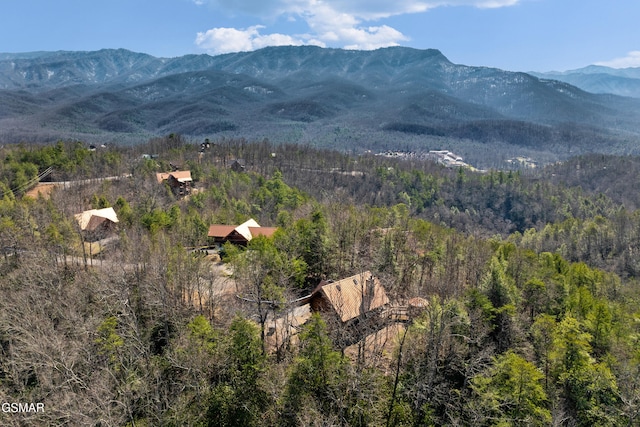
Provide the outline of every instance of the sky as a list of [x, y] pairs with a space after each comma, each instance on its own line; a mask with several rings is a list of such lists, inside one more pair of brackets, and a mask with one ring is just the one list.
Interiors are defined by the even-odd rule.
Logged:
[[123, 48], [160, 57], [174, 57], [189, 54], [218, 54], [259, 49], [266, 46], [306, 44], [345, 49], [373, 49], [390, 46], [406, 46], [420, 49], [437, 48], [452, 62], [467, 65], [495, 67], [511, 71], [566, 71], [594, 64], [611, 66], [617, 68], [640, 67], [639, 0], [0, 0], [0, 53], [44, 51], [91, 51], [106, 48]]

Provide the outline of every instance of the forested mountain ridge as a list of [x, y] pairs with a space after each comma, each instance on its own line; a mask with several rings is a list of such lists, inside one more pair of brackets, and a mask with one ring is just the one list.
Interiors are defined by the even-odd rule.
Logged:
[[603, 66], [592, 65], [583, 68], [561, 72], [530, 73], [538, 77], [562, 81], [581, 88], [582, 89], [594, 93], [605, 93], [640, 98], [640, 68], [634, 67], [620, 69]]
[[299, 47], [272, 47], [254, 51], [215, 56], [191, 55], [175, 58], [157, 58], [120, 49], [91, 52], [55, 52], [0, 56], [0, 121], [3, 141], [48, 140], [70, 137], [92, 142], [113, 141], [139, 143], [154, 135], [177, 133], [187, 136], [268, 138], [274, 142], [305, 143], [341, 149], [362, 150], [406, 149], [420, 151], [455, 146], [461, 155], [480, 167], [505, 166], [491, 163], [525, 153], [545, 162], [587, 152], [626, 154], [635, 153], [639, 145], [640, 100], [586, 92], [565, 83], [497, 69], [453, 64], [440, 51], [395, 47], [366, 52], [303, 46]]
[[[639, 308], [638, 294], [640, 219], [623, 183], [612, 179], [609, 169], [622, 164], [631, 177], [638, 166], [633, 157], [587, 156], [535, 173], [493, 171], [485, 174], [448, 169], [429, 161], [368, 155], [355, 156], [306, 146], [219, 139], [204, 149], [175, 134], [135, 147], [100, 147], [93, 152], [80, 142], [49, 145], [11, 145], [0, 147], [0, 193], [0, 396], [2, 401], [44, 403], [44, 413], [0, 413], [2, 425], [94, 424], [131, 425], [342, 425], [346, 426], [493, 425], [632, 425], [637, 421]], [[341, 279], [365, 271], [375, 273], [394, 304], [420, 297], [420, 309], [404, 319], [387, 344], [364, 341], [355, 354], [343, 344], [355, 338], [325, 315], [311, 317], [294, 338], [272, 351], [266, 345], [270, 332], [260, 307], [246, 300], [269, 300], [268, 316], [283, 316], [298, 296], [305, 295], [322, 279]], [[280, 229], [272, 238], [257, 238], [244, 250], [225, 246], [222, 265], [194, 249], [206, 244], [209, 224], [237, 224], [249, 218]], [[98, 254], [89, 250], [74, 215], [87, 209], [112, 207], [120, 219], [115, 238]], [[68, 190], [58, 188], [47, 197], [22, 197], [31, 179], [47, 166], [55, 166], [54, 179], [74, 180], [118, 176], [112, 181], [89, 179]], [[173, 164], [190, 170], [196, 185], [190, 197], [178, 198], [154, 174], [171, 170]], [[245, 171], [233, 171], [231, 159], [245, 159]]]

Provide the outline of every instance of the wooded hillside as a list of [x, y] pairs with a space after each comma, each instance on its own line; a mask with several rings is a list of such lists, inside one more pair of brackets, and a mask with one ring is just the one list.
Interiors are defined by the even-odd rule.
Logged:
[[[318, 426], [529, 425], [603, 426], [636, 424], [640, 397], [640, 288], [640, 221], [637, 192], [632, 190], [640, 164], [634, 157], [586, 156], [536, 171], [475, 173], [467, 169], [448, 169], [431, 161], [348, 154], [305, 146], [223, 139], [200, 145], [173, 134], [136, 147], [88, 147], [81, 143], [60, 143], [49, 146], [20, 144], [0, 147], [0, 402], [44, 403], [44, 413], [0, 413], [1, 425], [249, 426], [282, 425]], [[295, 308], [324, 281], [356, 277], [366, 271], [373, 273], [388, 296], [389, 304], [344, 323], [328, 312], [308, 313], [298, 325]], [[252, 218], [263, 227], [279, 227], [273, 237], [257, 236], [243, 248], [227, 244], [215, 252], [207, 235], [210, 224], [240, 224]], [[119, 220], [98, 234], [83, 231], [75, 215], [88, 210], [112, 207]], [[168, 183], [159, 183], [155, 173], [188, 170], [193, 181], [189, 196], [176, 196]], [[54, 170], [46, 179], [58, 182], [48, 194], [25, 196], [48, 167]]]

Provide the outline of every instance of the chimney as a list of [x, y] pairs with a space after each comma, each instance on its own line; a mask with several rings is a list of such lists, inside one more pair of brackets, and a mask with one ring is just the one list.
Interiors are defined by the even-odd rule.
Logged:
[[366, 301], [365, 306], [368, 312], [369, 310], [370, 312], [374, 297], [375, 289], [375, 281], [373, 276], [370, 276], [366, 281], [366, 286], [365, 295]]

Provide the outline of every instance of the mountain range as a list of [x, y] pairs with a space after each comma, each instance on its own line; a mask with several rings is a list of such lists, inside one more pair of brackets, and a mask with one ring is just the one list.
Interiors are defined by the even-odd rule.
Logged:
[[619, 69], [603, 66], [591, 65], [583, 68], [561, 72], [530, 73], [538, 77], [557, 80], [565, 82], [592, 93], [607, 93], [616, 95], [640, 98], [640, 68], [629, 68]]
[[[455, 149], [481, 163], [481, 157], [495, 158], [497, 151], [503, 156], [522, 153], [549, 161], [584, 152], [597, 152], [633, 154], [640, 152], [640, 99], [578, 88], [579, 82], [562, 82], [560, 76], [523, 73], [451, 63], [440, 51], [395, 47], [366, 51], [300, 47], [270, 47], [254, 51], [213, 56], [191, 55], [174, 58], [160, 58], [121, 49], [90, 52], [39, 52], [16, 54], [0, 53], [0, 142], [44, 141], [62, 138], [131, 143], [153, 136], [177, 133], [197, 139], [226, 137], [267, 138], [275, 141], [303, 143], [346, 149], [404, 150]], [[636, 81], [633, 76], [607, 74], [622, 81]], [[580, 76], [601, 76], [595, 71]]]

